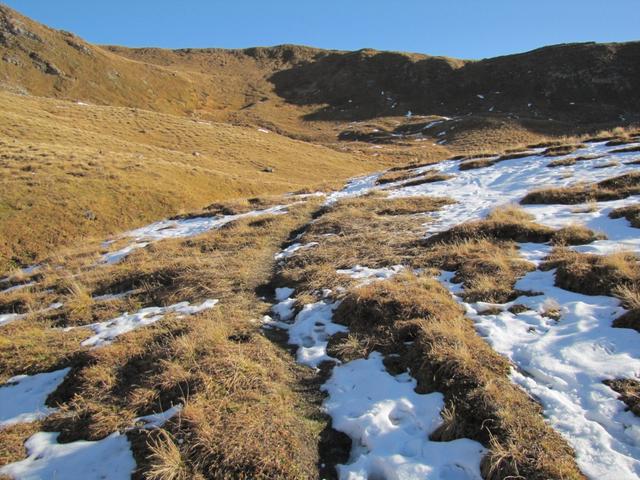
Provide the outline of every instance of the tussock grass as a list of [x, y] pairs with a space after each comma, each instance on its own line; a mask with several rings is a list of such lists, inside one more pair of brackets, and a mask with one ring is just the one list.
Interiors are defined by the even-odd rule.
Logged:
[[542, 243], [550, 241], [557, 244], [566, 244], [573, 245], [589, 243], [597, 239], [603, 239], [603, 235], [595, 233], [583, 226], [573, 225], [557, 230], [535, 223], [533, 217], [517, 205], [509, 205], [492, 210], [486, 219], [464, 223], [446, 231], [432, 236], [424, 244], [431, 245], [441, 242], [451, 243], [482, 239], [499, 240], [506, 240], [518, 242], [531, 242]]
[[[453, 200], [443, 197], [422, 196], [400, 197], [388, 197], [385, 192], [374, 192], [363, 196], [341, 201], [337, 207], [328, 210], [329, 214], [347, 209], [362, 209], [374, 212], [379, 216], [412, 215], [418, 215], [436, 211], [443, 206], [453, 203]], [[326, 220], [326, 218], [321, 218], [321, 222]], [[311, 227], [311, 232], [313, 232], [314, 227]]]
[[487, 167], [503, 161], [528, 157], [537, 154], [532, 151], [519, 151], [505, 153], [494, 158], [486, 158], [492, 156], [471, 156], [473, 159], [462, 162], [459, 167], [460, 171]]
[[381, 185], [398, 182], [403, 182], [401, 186], [413, 186], [428, 183], [443, 181], [453, 177], [451, 175], [443, 174], [436, 170], [432, 169], [418, 174], [414, 172], [394, 171], [389, 171], [382, 175], [377, 179], [376, 184]]
[[[256, 321], [268, 307], [254, 293], [270, 278], [274, 254], [290, 233], [308, 221], [319, 201], [315, 199], [291, 207], [289, 213], [256, 219], [248, 218], [188, 240], [167, 240], [135, 253], [119, 264], [87, 269], [70, 254], [63, 270], [51, 270], [47, 285], [55, 285], [68, 306], [55, 313], [56, 319], [44, 315], [11, 323], [0, 330], [0, 376], [5, 379], [19, 373], [35, 373], [71, 366], [72, 372], [48, 401], [61, 409], [45, 420], [39, 428], [61, 432], [61, 441], [101, 439], [116, 430], [123, 431], [138, 416], [160, 412], [179, 402], [186, 404], [180, 416], [165, 425], [165, 431], [145, 435], [137, 429], [129, 432], [139, 469], [136, 476], [154, 478], [311, 478], [317, 474], [317, 437], [325, 422], [313, 399], [309, 399], [295, 387], [307, 374], [263, 335]], [[222, 300], [216, 308], [181, 320], [170, 315], [151, 326], [121, 335], [113, 344], [89, 351], [79, 343], [91, 333], [81, 328], [65, 331], [50, 326], [86, 323], [115, 314], [126, 306], [164, 305], [186, 300], [197, 303], [207, 297]], [[17, 461], [25, 452], [13, 447], [26, 439], [28, 431], [1, 430], [0, 443], [11, 448], [6, 461]], [[137, 291], [126, 299], [100, 303], [91, 299], [98, 293], [119, 293], [134, 287]]]
[[[640, 146], [636, 145], [637, 146], [631, 146], [623, 148], [617, 149], [612, 150], [611, 153], [623, 153], [636, 152], [640, 152]], [[633, 140], [636, 141], [638, 140]]]
[[[434, 439], [447, 440], [464, 437], [477, 439], [491, 449], [482, 466], [486, 478], [504, 478], [518, 474], [528, 478], [582, 478], [573, 459], [573, 453], [561, 437], [545, 424], [539, 406], [508, 380], [509, 364], [480, 338], [448, 291], [430, 276], [440, 268], [458, 271], [457, 280], [464, 282], [466, 297], [471, 300], [504, 301], [514, 295], [513, 286], [518, 277], [535, 267], [520, 258], [515, 243], [482, 238], [425, 246], [420, 240], [415, 228], [424, 219], [374, 214], [384, 200], [375, 195], [343, 201], [319, 213], [302, 238], [302, 242], [319, 241], [319, 247], [302, 251], [280, 264], [273, 285], [295, 287], [299, 303], [315, 302], [322, 288], [331, 288], [341, 300], [333, 320], [349, 326], [349, 334], [337, 334], [329, 341], [328, 352], [344, 361], [364, 357], [374, 350], [397, 355], [387, 357], [384, 364], [393, 374], [409, 370], [418, 379], [418, 392], [441, 391], [446, 397], [445, 424], [433, 435]], [[335, 273], [336, 268], [348, 268], [358, 264], [374, 267], [389, 266], [398, 263], [423, 270], [419, 277], [409, 271], [395, 275], [391, 280], [374, 282], [363, 286]], [[492, 222], [514, 217], [522, 222], [531, 220], [520, 208], [494, 212]]]
[[[14, 461], [17, 459], [26, 457], [27, 453], [23, 443], [31, 436], [41, 430], [42, 426], [40, 422], [35, 422], [31, 423], [19, 423], [14, 425], [3, 427], [2, 432], [2, 442], [0, 442], [0, 465], [5, 465]], [[4, 480], [7, 477], [0, 477]]]
[[518, 278], [535, 268], [532, 264], [521, 259], [515, 244], [511, 242], [497, 242], [486, 239], [479, 238], [473, 239], [434, 243], [423, 249], [420, 254], [414, 261], [417, 266], [424, 266], [457, 272], [453, 279], [457, 282], [463, 282], [463, 295], [466, 301], [482, 301], [494, 303], [503, 303], [519, 295], [512, 288]]
[[594, 184], [583, 184], [570, 187], [543, 189], [533, 191], [528, 193], [521, 201], [522, 204], [575, 204], [584, 203], [590, 201], [603, 201], [620, 199], [640, 193], [640, 173], [636, 172], [633, 172], [604, 180]]
[[313, 293], [324, 288], [335, 288], [339, 286], [346, 286], [352, 281], [347, 276], [336, 274], [336, 269], [350, 268], [358, 264], [376, 268], [405, 263], [423, 232], [422, 224], [428, 219], [419, 214], [438, 210], [452, 200], [430, 197], [384, 198], [380, 193], [341, 201], [331, 207], [320, 212], [314, 223], [310, 224], [303, 237], [303, 242], [318, 242], [320, 246], [302, 251], [287, 260], [276, 273], [274, 281], [275, 286], [295, 287], [299, 301], [310, 300]]
[[634, 228], [640, 228], [640, 205], [632, 205], [630, 206], [622, 207], [614, 209], [609, 213], [609, 217], [614, 219], [623, 217], [627, 219]]
[[564, 145], [550, 146], [541, 154], [547, 157], [564, 156], [572, 153], [581, 148], [583, 148], [586, 146], [583, 144], [575, 144], [571, 145]]
[[381, 175], [376, 181], [376, 184], [379, 185], [407, 180], [415, 177], [416, 176], [415, 172], [397, 171], [391, 171], [391, 170]]
[[593, 166], [593, 168], [598, 169], [609, 168], [611, 167], [620, 166], [620, 162], [616, 160], [613, 160], [611, 161]]
[[640, 381], [633, 379], [617, 379], [615, 380], [606, 380], [603, 382], [613, 390], [620, 395], [619, 399], [627, 405], [627, 409], [637, 416], [640, 416]]
[[579, 253], [564, 247], [556, 247], [542, 267], [547, 269], [556, 268], [556, 285], [567, 290], [588, 295], [614, 295], [619, 287], [624, 286], [635, 285], [640, 279], [640, 268], [636, 255], [628, 252], [621, 252], [605, 255], [587, 254]]
[[552, 168], [556, 167], [569, 166], [573, 165], [580, 161], [593, 160], [601, 157], [601, 155], [587, 155], [583, 156], [570, 157], [561, 159], [553, 160], [547, 164], [547, 167]]
[[430, 173], [432, 174], [427, 173], [426, 175], [418, 177], [412, 180], [407, 181], [402, 184], [403, 187], [407, 187], [420, 185], [428, 183], [431, 183], [443, 181], [453, 178], [453, 175], [444, 174], [440, 173]]
[[482, 168], [490, 166], [496, 163], [495, 160], [488, 159], [484, 158], [470, 160], [462, 162], [459, 166], [459, 170], [463, 171], [468, 170]]
[[614, 287], [613, 292], [621, 301], [622, 305], [629, 311], [613, 321], [613, 326], [621, 328], [630, 328], [640, 332], [640, 288], [637, 282], [632, 283], [634, 284], [622, 284]]
[[431, 436], [435, 439], [445, 441], [463, 437], [476, 439], [489, 447], [490, 452], [483, 461], [482, 469], [484, 478], [503, 478], [519, 474], [526, 478], [582, 478], [574, 462], [572, 452], [557, 433], [547, 426], [540, 415], [540, 407], [508, 380], [509, 363], [494, 351], [476, 334], [470, 321], [466, 319], [448, 292], [434, 279], [404, 274], [389, 280], [351, 289], [335, 313], [335, 320], [348, 326], [354, 335], [369, 337], [369, 349], [401, 355], [398, 368], [409, 369], [418, 382], [418, 391], [424, 393], [439, 391], [444, 393], [446, 404], [443, 426]]

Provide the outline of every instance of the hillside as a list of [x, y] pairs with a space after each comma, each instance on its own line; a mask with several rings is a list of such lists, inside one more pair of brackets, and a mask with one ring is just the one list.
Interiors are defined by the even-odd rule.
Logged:
[[266, 130], [238, 127], [130, 108], [88, 105], [0, 92], [0, 240], [0, 263], [13, 260], [17, 264], [33, 263], [52, 248], [88, 237], [99, 237], [183, 211], [201, 208], [217, 201], [288, 192], [311, 187], [316, 188], [338, 187], [336, 180], [375, 167], [375, 159], [364, 160], [320, 146], [293, 140]]
[[69, 33], [48, 28], [0, 4], [0, 478], [15, 480], [283, 480], [550, 480], [631, 480], [640, 478], [640, 145], [640, 43], [556, 45], [517, 55], [474, 61], [398, 52], [334, 51], [291, 45], [236, 50], [131, 48], [93, 45]]
[[[102, 234], [229, 197], [281, 193], [372, 170], [382, 165], [430, 162], [473, 151], [499, 152], [554, 137], [587, 133], [637, 122], [640, 43], [560, 45], [522, 54], [478, 61], [469, 61], [415, 54], [370, 51], [343, 52], [288, 45], [240, 50], [207, 49], [161, 50], [92, 45], [70, 33], [51, 29], [0, 5], [0, 83], [3, 105], [4, 167], [23, 172], [6, 183], [1, 202], [0, 232], [17, 232], [1, 242], [0, 263], [22, 265], [37, 261], [41, 252], [80, 236]], [[43, 175], [50, 179], [65, 178], [53, 195], [38, 178]], [[58, 167], [74, 148], [76, 173]], [[165, 188], [147, 189], [150, 171]], [[61, 132], [57, 132], [59, 116], [50, 114], [53, 108], [63, 115]], [[102, 175], [88, 188], [91, 170]], [[102, 174], [115, 169], [136, 174]], [[56, 158], [53, 164], [42, 163], [43, 158]], [[25, 192], [30, 192], [30, 205], [25, 205]], [[257, 129], [273, 132], [268, 138]]]
[[421, 479], [427, 471], [446, 479], [636, 478], [640, 473], [640, 457], [635, 444], [640, 423], [638, 408], [638, 216], [640, 131], [609, 140], [593, 139], [583, 144], [536, 147], [519, 155], [481, 156], [384, 171], [353, 179], [343, 188], [326, 195], [281, 196], [268, 203], [220, 204], [215, 212], [194, 212], [48, 257], [41, 265], [4, 277], [0, 300], [0, 435], [0, 473], [13, 478], [73, 478], [78, 469], [90, 478], [125, 479], [252, 478], [309, 478], [369, 479], [387, 475]]

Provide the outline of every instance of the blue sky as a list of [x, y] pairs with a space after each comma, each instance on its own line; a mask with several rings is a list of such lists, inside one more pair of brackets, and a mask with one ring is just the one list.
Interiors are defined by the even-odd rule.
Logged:
[[3, 0], [6, 4], [31, 17], [50, 26], [71, 31], [93, 43], [174, 48], [191, 47], [212, 47], [235, 48], [291, 43], [346, 50], [373, 48], [384, 50], [409, 51], [463, 58], [481, 58], [530, 50], [544, 45], [568, 42], [597, 41], [602, 42], [640, 40], [640, 0], [395, 0], [340, 0], [273, 0], [269, 1], [235, 0], [184, 0], [180, 1], [158, 0]]

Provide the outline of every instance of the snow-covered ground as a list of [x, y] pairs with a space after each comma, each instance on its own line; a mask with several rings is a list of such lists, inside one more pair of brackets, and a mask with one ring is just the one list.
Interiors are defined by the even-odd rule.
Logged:
[[[613, 328], [612, 321], [624, 312], [618, 300], [610, 297], [581, 295], [554, 287], [554, 272], [537, 270], [528, 274], [515, 285], [518, 289], [542, 292], [539, 296], [519, 298], [505, 305], [466, 304], [458, 297], [481, 335], [500, 353], [508, 357], [514, 364], [512, 379], [542, 403], [547, 420], [575, 449], [579, 466], [588, 477], [603, 479], [631, 479], [640, 477], [640, 419], [627, 411], [615, 392], [602, 383], [605, 379], [640, 378], [640, 338], [634, 330]], [[448, 162], [432, 167], [456, 176], [447, 181], [404, 188], [399, 184], [390, 192], [390, 196], [436, 195], [448, 196], [457, 201], [433, 215], [435, 223], [426, 225], [430, 234], [485, 215], [496, 207], [520, 200], [528, 192], [537, 188], [568, 186], [580, 182], [595, 182], [638, 169], [624, 162], [640, 158], [640, 153], [610, 154], [615, 147], [607, 147], [601, 143], [587, 146], [571, 155], [603, 155], [596, 159], [580, 161], [571, 166], [548, 168], [547, 163], [562, 157], [548, 158], [538, 155], [496, 163], [492, 166], [474, 170], [459, 171], [459, 162]], [[622, 250], [640, 252], [640, 230], [631, 227], [626, 219], [611, 219], [608, 215], [612, 209], [638, 203], [640, 196], [585, 205], [527, 205], [523, 207], [540, 223], [557, 228], [573, 224], [582, 224], [606, 235], [607, 239], [574, 248], [578, 251], [603, 254]], [[521, 244], [523, 258], [538, 263], [551, 250], [549, 245]], [[441, 279], [453, 294], [460, 293], [461, 286], [450, 283], [453, 272], [446, 272]], [[549, 305], [559, 308], [562, 315], [558, 322], [542, 315]], [[516, 314], [506, 310], [515, 303], [526, 305], [532, 310]], [[503, 310], [498, 315], [479, 315], [483, 311], [496, 306]], [[607, 168], [593, 168], [617, 159], [618, 164]]]
[[70, 370], [69, 368], [59, 370], [47, 373], [42, 373], [30, 376], [26, 375], [21, 375], [13, 377], [0, 387], [0, 427], [23, 422], [31, 422], [45, 417], [54, 411], [45, 404], [47, 398], [62, 382]]
[[[389, 479], [480, 480], [480, 462], [486, 451], [482, 445], [469, 439], [461, 439], [449, 442], [430, 441], [428, 436], [443, 423], [440, 413], [444, 407], [443, 395], [439, 393], [424, 395], [415, 393], [416, 381], [407, 373], [395, 376], [386, 371], [381, 353], [374, 352], [367, 358], [342, 364], [327, 354], [328, 341], [333, 334], [348, 331], [347, 327], [333, 322], [333, 313], [340, 303], [332, 300], [331, 290], [323, 291], [323, 299], [315, 303], [304, 305], [294, 319], [295, 291], [289, 287], [276, 289], [276, 303], [272, 309], [277, 319], [266, 317], [262, 321], [265, 327], [289, 330], [289, 343], [297, 347], [297, 362], [316, 368], [324, 361], [336, 362], [330, 378], [322, 387], [329, 395], [323, 406], [332, 419], [334, 428], [347, 434], [353, 441], [348, 463], [337, 467], [340, 478], [348, 480]], [[356, 266], [336, 272], [359, 280], [361, 284], [387, 279], [402, 271], [402, 266], [376, 269]]]
[[13, 478], [29, 480], [34, 479], [96, 480], [129, 480], [136, 464], [132, 454], [129, 442], [125, 435], [116, 432], [99, 441], [79, 441], [63, 444], [57, 442], [58, 433], [52, 432], [39, 432], [29, 438], [25, 444], [29, 456], [24, 460], [9, 464], [0, 468], [0, 475], [6, 475]]
[[[554, 286], [554, 272], [536, 270], [521, 278], [515, 288], [543, 292], [540, 296], [522, 297], [505, 305], [467, 304], [457, 295], [479, 332], [493, 348], [513, 361], [512, 380], [541, 402], [547, 420], [576, 450], [578, 464], [587, 476], [606, 480], [640, 478], [640, 420], [627, 410], [615, 392], [601, 382], [609, 378], [640, 378], [640, 338], [634, 330], [611, 328], [611, 321], [624, 312], [616, 298], [575, 294]], [[348, 434], [354, 443], [348, 463], [338, 466], [340, 477], [348, 480], [424, 478], [446, 480], [480, 479], [480, 461], [486, 451], [479, 443], [464, 438], [451, 442], [431, 442], [428, 435], [441, 424], [442, 394], [415, 394], [415, 380], [408, 374], [392, 375], [385, 370], [380, 353], [343, 364], [327, 355], [328, 338], [348, 328], [333, 322], [333, 312], [338, 305], [331, 291], [324, 291], [321, 300], [307, 305], [296, 305], [295, 290], [283, 287], [277, 291], [272, 317], [263, 318], [264, 327], [287, 329], [290, 342], [297, 347], [297, 361], [315, 368], [326, 359], [337, 363], [323, 389], [329, 394], [323, 406], [332, 417], [334, 427]], [[327, 204], [382, 188], [393, 197], [423, 195], [452, 197], [456, 202], [431, 215], [433, 220], [424, 226], [427, 235], [485, 215], [497, 206], [519, 201], [526, 193], [540, 187], [566, 186], [581, 182], [593, 182], [636, 170], [625, 162], [640, 159], [640, 153], [611, 154], [612, 147], [594, 143], [568, 156], [601, 155], [598, 159], [584, 160], [570, 166], [547, 168], [548, 163], [564, 157], [547, 158], [539, 155], [505, 161], [480, 169], [459, 171], [460, 161], [445, 162], [414, 170], [416, 175], [432, 168], [454, 176], [446, 181], [406, 187], [400, 183], [375, 186], [379, 174], [353, 179], [343, 190], [327, 195]], [[39, 432], [27, 440], [27, 459], [0, 468], [0, 474], [18, 478], [129, 478], [135, 464], [126, 435], [117, 432], [97, 442], [57, 443], [57, 433]], [[608, 239], [573, 248], [579, 251], [601, 254], [622, 250], [640, 251], [640, 233], [624, 219], [609, 219], [611, 209], [639, 202], [640, 196], [615, 201], [593, 203], [587, 207], [559, 205], [528, 205], [523, 207], [541, 223], [555, 228], [575, 223], [606, 233]], [[0, 387], [0, 426], [42, 418], [52, 412], [45, 404], [47, 396], [62, 382], [69, 369], [35, 375], [15, 377]], [[286, 213], [286, 205], [244, 214], [162, 221], [121, 235], [131, 243], [102, 256], [103, 263], [116, 263], [135, 250], [162, 239], [194, 236], [246, 216]], [[93, 348], [109, 343], [122, 333], [153, 323], [169, 313], [188, 315], [213, 307], [216, 300], [208, 300], [197, 306], [185, 302], [167, 307], [151, 307], [132, 314], [126, 313], [110, 321], [88, 325], [96, 334], [82, 343]], [[389, 278], [402, 270], [402, 265], [380, 270], [358, 265], [337, 272], [366, 283]], [[153, 429], [180, 412], [181, 406], [175, 406], [165, 412], [135, 419], [135, 425]], [[520, 244], [522, 257], [538, 264], [551, 249], [545, 244]], [[278, 261], [318, 244], [295, 243], [275, 256]], [[451, 283], [452, 272], [444, 272], [440, 279], [456, 296], [462, 287]], [[542, 315], [550, 305], [561, 310], [559, 322]], [[506, 309], [516, 302], [532, 309], [515, 315]], [[0, 325], [23, 317], [18, 314], [1, 314]], [[479, 315], [490, 306], [502, 309], [499, 314]], [[619, 163], [605, 168], [593, 168], [614, 161]], [[107, 296], [95, 300], [109, 300], [117, 297]], [[105, 249], [115, 241], [105, 242]]]
[[[617, 298], [580, 295], [554, 286], [554, 271], [535, 271], [520, 279], [515, 288], [543, 292], [540, 296], [522, 297], [504, 305], [466, 304], [458, 297], [482, 337], [513, 362], [512, 380], [541, 402], [546, 419], [575, 449], [579, 466], [588, 477], [611, 480], [640, 478], [640, 419], [634, 416], [603, 381], [607, 379], [640, 377], [640, 338], [634, 330], [612, 328], [612, 321], [624, 312]], [[433, 444], [427, 434], [437, 426], [442, 405], [439, 394], [419, 395], [413, 391], [413, 380], [407, 375], [395, 377], [385, 371], [380, 354], [374, 353], [368, 358], [336, 366], [324, 388], [329, 395], [324, 405], [333, 420], [334, 427], [350, 435], [354, 444], [348, 464], [339, 466], [340, 478], [479, 478], [479, 465], [484, 449], [471, 440]], [[415, 169], [416, 175], [431, 168], [454, 176], [446, 181], [403, 187], [402, 182], [376, 187], [377, 174], [352, 180], [343, 191], [328, 195], [327, 204], [383, 188], [392, 197], [424, 195], [450, 197], [457, 201], [435, 213], [425, 226], [427, 235], [482, 217], [498, 206], [517, 202], [529, 192], [538, 188], [570, 186], [580, 182], [590, 183], [638, 170], [625, 162], [640, 159], [640, 153], [611, 153], [615, 148], [597, 142], [566, 156], [600, 156], [563, 167], [547, 167], [548, 163], [564, 157], [544, 157], [538, 153], [528, 157], [503, 161], [484, 168], [460, 171], [460, 160]], [[622, 250], [640, 252], [640, 231], [630, 226], [626, 219], [610, 219], [610, 210], [639, 202], [640, 196], [620, 200], [579, 205], [524, 205], [539, 223], [557, 228], [578, 223], [605, 234], [608, 239], [573, 248], [579, 251], [601, 254]], [[331, 321], [336, 304], [329, 293], [319, 302], [305, 306], [293, 319], [292, 290], [278, 299], [273, 311], [279, 319], [265, 318], [265, 325], [288, 329], [290, 342], [298, 346], [297, 360], [312, 367], [329, 358], [326, 349], [329, 336], [347, 329]], [[552, 247], [544, 244], [520, 244], [522, 256], [538, 265]], [[398, 271], [376, 272], [360, 265], [340, 272], [365, 281], [390, 276]], [[445, 272], [440, 279], [455, 296], [462, 288], [450, 282], [454, 272]], [[549, 307], [558, 308], [562, 315], [558, 322], [543, 315]], [[532, 309], [518, 314], [506, 311], [515, 302]], [[503, 311], [496, 315], [479, 315], [484, 310], [497, 306]], [[594, 168], [615, 161], [607, 168]]]

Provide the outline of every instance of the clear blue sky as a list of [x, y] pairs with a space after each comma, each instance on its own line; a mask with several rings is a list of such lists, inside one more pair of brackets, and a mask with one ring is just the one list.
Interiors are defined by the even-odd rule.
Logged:
[[353, 50], [367, 47], [384, 50], [409, 51], [463, 58], [480, 58], [524, 51], [550, 44], [569, 42], [596, 41], [602, 42], [640, 40], [640, 0], [318, 0], [181, 0], [4, 0], [6, 4], [31, 17], [50, 26], [71, 31], [93, 43], [174, 48], [191, 47], [213, 47], [236, 48], [293, 43], [333, 49]]

